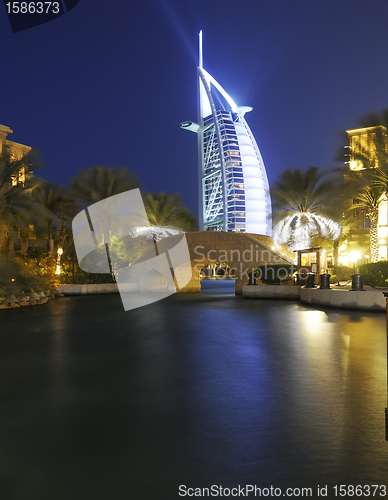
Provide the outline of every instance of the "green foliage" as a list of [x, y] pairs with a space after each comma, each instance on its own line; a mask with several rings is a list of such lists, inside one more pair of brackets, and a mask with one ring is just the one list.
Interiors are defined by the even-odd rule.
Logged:
[[347, 266], [343, 266], [339, 265], [337, 266], [331, 267], [329, 266], [330, 269], [333, 269], [333, 272], [331, 276], [331, 282], [347, 281], [351, 281], [351, 276], [354, 272], [353, 268]]
[[89, 205], [95, 203], [104, 199], [126, 191], [141, 187], [140, 183], [135, 174], [124, 167], [117, 168], [108, 168], [100, 166], [95, 166], [86, 170], [80, 169], [77, 177], [70, 178], [69, 182], [72, 195], [78, 200]]
[[328, 206], [332, 205], [333, 192], [334, 188], [333, 184], [327, 177], [328, 172], [321, 170], [316, 166], [312, 166], [305, 171], [298, 169], [286, 169], [281, 173], [271, 189], [271, 197], [276, 221], [280, 220], [289, 215], [309, 213], [325, 215], [324, 211]]
[[279, 284], [280, 280], [284, 280], [293, 275], [296, 271], [296, 266], [289, 264], [274, 264], [269, 265], [265, 264], [257, 267], [255, 274], [256, 278], [260, 279], [263, 283], [268, 284]]
[[14, 295], [18, 296], [24, 293], [28, 293], [33, 289], [46, 289], [52, 286], [54, 281], [53, 268], [50, 261], [45, 259], [40, 259], [39, 263], [33, 258], [25, 258], [22, 256], [18, 256], [13, 259], [8, 258], [8, 256], [0, 256], [0, 296]]
[[[58, 230], [60, 242], [58, 243], [62, 246], [65, 237], [67, 233], [66, 226], [81, 209], [80, 205], [76, 203], [69, 193], [69, 189], [62, 186], [59, 186], [54, 183], [48, 182], [41, 180], [32, 192], [33, 199], [38, 203], [40, 207], [44, 207], [46, 212], [43, 218], [45, 231], [41, 236], [51, 239], [53, 236], [53, 224], [59, 221], [61, 226]], [[65, 233], [61, 235], [61, 229]]]
[[382, 261], [380, 262], [364, 264], [359, 265], [359, 271], [363, 278], [364, 285], [373, 286], [388, 287], [388, 261]]
[[0, 231], [2, 234], [2, 254], [8, 254], [10, 249], [9, 246], [13, 231], [17, 228], [24, 230], [29, 230], [29, 226], [32, 222], [36, 228], [41, 225], [47, 209], [41, 206], [32, 198], [31, 193], [38, 186], [32, 175], [32, 171], [39, 166], [34, 160], [34, 154], [30, 152], [18, 160], [12, 160], [9, 156], [5, 154], [0, 157]]
[[[115, 169], [97, 166], [84, 170], [80, 170], [78, 176], [70, 179], [71, 190], [33, 177], [31, 172], [38, 166], [32, 155], [27, 155], [20, 160], [14, 162], [4, 155], [0, 160], [0, 253], [4, 253], [0, 265], [0, 295], [26, 293], [32, 288], [46, 288], [60, 284], [94, 284], [115, 282], [113, 272], [131, 264], [145, 253], [151, 243], [143, 237], [135, 238], [115, 238], [109, 230], [104, 236], [112, 254], [112, 273], [105, 274], [84, 272], [80, 269], [76, 260], [73, 240], [69, 224], [71, 220], [82, 208], [76, 201], [89, 205], [126, 191], [142, 187], [136, 175], [124, 167]], [[151, 225], [164, 226], [177, 226], [187, 231], [197, 230], [197, 222], [194, 215], [185, 207], [182, 199], [177, 194], [169, 195], [159, 193], [147, 195], [144, 200]], [[28, 248], [28, 256], [16, 255], [14, 259], [10, 261], [12, 235], [17, 230], [22, 230], [26, 241], [32, 226], [38, 238], [48, 238], [64, 251], [62, 257], [55, 252], [51, 257], [47, 251], [39, 248]], [[26, 177], [16, 185], [12, 183], [18, 176], [22, 169]], [[61, 275], [54, 274], [59, 263], [61, 268]]]
[[170, 195], [162, 192], [154, 194], [148, 193], [144, 198], [144, 203], [148, 218], [151, 225], [161, 227], [170, 226], [177, 227], [186, 231], [196, 231], [198, 228], [198, 224], [195, 217], [184, 205], [182, 198], [176, 193]]
[[271, 188], [271, 195], [273, 211], [274, 231], [274, 240], [287, 245], [294, 249], [301, 249], [317, 246], [318, 240], [329, 240], [338, 239], [343, 216], [342, 183], [335, 179], [332, 172], [321, 170], [317, 166], [313, 166], [304, 171], [300, 169], [287, 169], [282, 172]]
[[58, 279], [58, 284], [89, 284], [112, 283], [112, 275], [109, 273], [105, 274], [101, 273], [88, 273], [80, 269], [77, 262], [74, 262], [74, 274], [73, 271], [73, 262], [63, 258], [61, 266], [61, 273]]

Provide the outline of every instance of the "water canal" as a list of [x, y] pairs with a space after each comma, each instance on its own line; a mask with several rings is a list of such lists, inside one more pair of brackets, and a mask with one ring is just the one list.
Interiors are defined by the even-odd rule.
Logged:
[[169, 499], [180, 498], [178, 486], [197, 487], [255, 485], [259, 487], [294, 488], [311, 487], [315, 498], [318, 485], [329, 487], [328, 498], [334, 498], [332, 487], [336, 485], [387, 485], [388, 444], [384, 439], [384, 408], [386, 404], [386, 348], [385, 314], [316, 309], [293, 302], [257, 301], [234, 296], [231, 289], [218, 286], [198, 294], [174, 295], [144, 308], [124, 312], [118, 295], [59, 298], [43, 306], [0, 311], [0, 491], [2, 500], [128, 500]]

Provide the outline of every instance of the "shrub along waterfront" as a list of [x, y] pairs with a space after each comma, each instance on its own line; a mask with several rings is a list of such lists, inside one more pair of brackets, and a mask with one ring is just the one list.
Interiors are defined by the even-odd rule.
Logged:
[[384, 287], [388, 287], [388, 261], [382, 261], [380, 262], [364, 264], [359, 265], [359, 271], [362, 276], [363, 274], [363, 281], [364, 285], [373, 286]]
[[330, 282], [332, 283], [336, 283], [342, 281], [351, 281], [351, 275], [355, 272], [351, 267], [340, 265], [332, 267], [330, 265], [328, 269], [331, 271], [331, 277]]
[[22, 305], [33, 305], [46, 302], [51, 298], [55, 296], [55, 281], [53, 278], [53, 266], [48, 258], [39, 260], [39, 262], [32, 257], [25, 257], [18, 255], [12, 259], [7, 256], [0, 256], [0, 309]]

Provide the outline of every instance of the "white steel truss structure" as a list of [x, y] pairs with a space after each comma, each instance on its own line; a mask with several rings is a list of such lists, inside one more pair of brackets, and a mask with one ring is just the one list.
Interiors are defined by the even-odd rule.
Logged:
[[202, 57], [202, 31], [199, 38], [198, 95], [198, 123], [184, 122], [181, 127], [198, 133], [199, 208], [200, 230], [232, 231], [247, 232], [268, 235], [272, 234], [271, 204], [268, 182], [263, 160], [253, 135], [244, 117], [245, 113], [253, 109], [247, 106], [238, 106], [215, 79], [203, 68]]

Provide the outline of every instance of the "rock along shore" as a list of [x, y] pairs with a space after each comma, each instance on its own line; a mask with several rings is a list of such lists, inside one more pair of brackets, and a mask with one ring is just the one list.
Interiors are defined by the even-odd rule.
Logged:
[[44, 304], [56, 297], [56, 290], [52, 289], [39, 290], [35, 290], [31, 289], [30, 293], [24, 293], [16, 297], [15, 295], [11, 295], [3, 297], [0, 296], [0, 309], [7, 309]]

